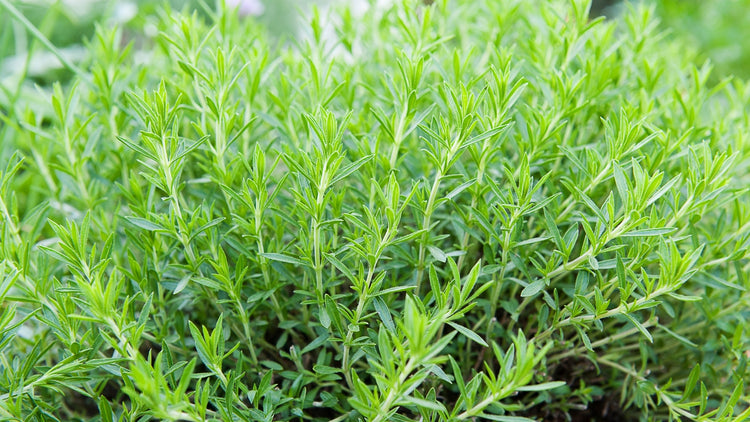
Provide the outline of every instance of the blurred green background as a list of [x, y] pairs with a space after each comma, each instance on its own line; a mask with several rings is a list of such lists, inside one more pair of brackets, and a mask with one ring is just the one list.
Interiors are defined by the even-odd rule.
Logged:
[[[717, 81], [731, 75], [746, 79], [750, 78], [750, 0], [642, 0], [643, 4], [652, 4], [661, 22], [661, 27], [667, 31], [666, 36], [681, 38], [682, 42], [697, 53], [699, 60], [710, 60], [714, 67], [712, 80]], [[619, 9], [628, 6], [619, 1], [609, 0], [594, 0], [591, 12], [612, 16], [616, 15]]]
[[[194, 11], [200, 15], [206, 15], [217, 8], [221, 0], [163, 0], [159, 1], [141, 0], [5, 0], [18, 10], [68, 57], [75, 61], [82, 55], [85, 41], [94, 35], [96, 22], [108, 26], [117, 25], [132, 33], [142, 33], [153, 20], [153, 15], [166, 4], [174, 10]], [[3, 6], [0, 1], [0, 79], [22, 71], [30, 50], [31, 53], [27, 75], [38, 81], [58, 80], [64, 72], [59, 62], [34, 40]], [[299, 7], [311, 2], [296, 0], [233, 0], [263, 4], [263, 13], [257, 16], [248, 16], [268, 28], [269, 32], [284, 36], [294, 33], [295, 18]]]
[[[682, 38], [685, 44], [696, 51], [700, 59], [709, 59], [715, 66], [713, 81], [732, 75], [747, 79], [750, 75], [750, 0], [726, 0], [712, 1], [690, 0], [642, 0], [647, 4], [652, 4], [668, 36]], [[57, 46], [74, 61], [83, 54], [83, 41], [93, 35], [95, 22], [103, 22], [108, 25], [120, 25], [129, 30], [137, 32], [149, 24], [149, 18], [162, 3], [161, 1], [133, 0], [5, 0], [15, 6]], [[16, 83], [18, 74], [24, 73], [41, 85], [53, 80], [66, 79], [66, 74], [56, 59], [35, 42], [0, 4], [0, 86]], [[309, 7], [311, 0], [232, 0], [239, 1], [262, 2], [264, 7], [263, 14], [251, 17], [280, 37], [291, 36], [295, 31], [295, 18], [300, 7]], [[174, 9], [189, 9], [203, 15], [217, 7], [220, 0], [165, 0]], [[611, 17], [617, 15], [626, 4], [616, 0], [594, 0], [591, 14]], [[318, 0], [314, 3], [325, 3], [337, 0]], [[28, 70], [24, 65], [28, 58]]]

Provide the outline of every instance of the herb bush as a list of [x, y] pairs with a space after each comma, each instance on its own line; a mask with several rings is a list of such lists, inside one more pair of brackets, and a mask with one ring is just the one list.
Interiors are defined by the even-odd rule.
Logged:
[[[312, 13], [296, 42], [269, 38], [257, 23], [220, 8], [206, 17], [168, 11], [146, 17], [158, 36], [101, 27], [87, 44], [87, 61], [66, 64], [75, 74], [72, 84], [2, 90], [0, 225], [0, 418], [17, 421], [76, 420], [372, 420], [733, 420], [749, 419], [748, 355], [750, 206], [747, 202], [749, 86], [738, 80], [709, 83], [710, 65], [697, 66], [678, 40], [664, 40], [649, 8], [631, 7], [617, 20], [588, 19], [588, 2], [436, 1], [430, 5], [410, 1], [358, 15], [344, 6]], [[2, 0], [4, 12], [17, 10]]]

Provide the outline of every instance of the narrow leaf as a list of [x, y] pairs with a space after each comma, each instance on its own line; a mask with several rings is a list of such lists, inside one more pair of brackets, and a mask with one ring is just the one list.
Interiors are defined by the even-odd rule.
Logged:
[[448, 322], [448, 326], [449, 325], [455, 329], [460, 333], [469, 339], [485, 347], [489, 347], [487, 343], [477, 334], [471, 330], [458, 324], [452, 322]]
[[541, 391], [550, 390], [566, 385], [565, 381], [554, 381], [533, 385], [523, 386], [516, 389], [518, 391]]
[[649, 342], [653, 342], [653, 337], [645, 327], [632, 316], [629, 314], [625, 313], [621, 315], [623, 315], [633, 323], [638, 330], [646, 337], [648, 338]]
[[149, 231], [168, 231], [167, 228], [159, 224], [143, 218], [127, 216], [126, 219], [133, 224], [139, 227]]
[[632, 231], [621, 235], [620, 237], [648, 237], [665, 235], [674, 232], [677, 228], [651, 228], [649, 229], [645, 229]]
[[527, 297], [532, 296], [538, 293], [542, 290], [545, 285], [545, 279], [539, 279], [527, 285], [521, 292], [521, 297]]
[[384, 301], [379, 297], [373, 298], [373, 303], [374, 307], [385, 327], [391, 332], [395, 334], [396, 332], [396, 328], [391, 316], [390, 311]]
[[305, 266], [309, 266], [306, 262], [288, 255], [277, 253], [264, 253], [260, 255], [270, 260], [288, 263], [296, 265]]

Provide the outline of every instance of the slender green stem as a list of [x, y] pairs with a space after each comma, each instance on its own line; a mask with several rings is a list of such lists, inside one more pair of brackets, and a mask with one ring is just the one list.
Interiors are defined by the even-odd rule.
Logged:
[[[669, 407], [670, 411], [677, 413], [682, 416], [691, 419], [695, 419], [697, 416], [681, 408], [675, 404], [673, 399], [666, 393], [656, 386], [654, 386], [656, 390], [656, 394], [661, 401]], [[628, 375], [634, 379], [640, 381], [647, 381], [647, 379], [638, 372], [635, 371], [630, 368], [624, 366], [617, 362], [601, 357], [597, 357], [597, 362], [604, 365], [609, 366]]]
[[[351, 364], [350, 360], [351, 344], [353, 340], [354, 330], [348, 330], [346, 338], [344, 342], [342, 358], [342, 366], [347, 384], [352, 390], [354, 387], [353, 381], [351, 377]], [[367, 289], [363, 287], [363, 291], [360, 296], [354, 316], [353, 325], [358, 326], [361, 320], [365, 307], [369, 300], [367, 293]], [[371, 269], [368, 274], [367, 279], [364, 286], [368, 286], [372, 279], [373, 270]]]
[[429, 228], [434, 210], [441, 181], [443, 176], [442, 172], [438, 170], [432, 185], [427, 203], [424, 212], [421, 228], [425, 231], [421, 237], [421, 240], [419, 245], [418, 260], [415, 277], [416, 287], [415, 291], [418, 296], [421, 291], [422, 280], [425, 267], [425, 260], [426, 246], [430, 235]]
[[[271, 289], [272, 285], [269, 272], [269, 266], [267, 258], [264, 257], [265, 249], [263, 236], [261, 228], [263, 221], [263, 207], [258, 198], [255, 207], [255, 225], [256, 231], [255, 235], [262, 275], [266, 289]], [[276, 291], [271, 293], [270, 299], [271, 297], [272, 306], [279, 321], [284, 321], [285, 319], [284, 313], [276, 295]]]
[[[633, 335], [638, 335], [641, 331], [637, 328], [633, 328], [617, 333], [609, 337], [604, 338], [597, 341], [591, 342], [591, 347], [594, 349], [610, 344]], [[552, 363], [557, 362], [566, 358], [586, 353], [587, 350], [585, 346], [580, 346], [575, 348], [569, 349], [564, 352], [547, 357], [547, 362]], [[644, 328], [649, 328], [657, 324], [656, 318], [652, 318], [642, 324]]]
[[508, 383], [499, 391], [490, 394], [484, 399], [470, 408], [459, 414], [455, 419], [462, 420], [473, 418], [480, 414], [489, 406], [510, 395], [515, 391], [515, 385], [511, 383]]
[[402, 110], [399, 116], [398, 123], [394, 134], [393, 143], [389, 160], [390, 169], [392, 170], [396, 169], [396, 164], [398, 159], [399, 153], [403, 139], [403, 132], [405, 128], [406, 120], [409, 112], [408, 101], [404, 101], [404, 105]]
[[387, 395], [378, 408], [378, 414], [371, 422], [382, 422], [386, 420], [388, 414], [393, 407], [395, 402], [401, 397], [402, 393], [401, 388], [411, 374], [418, 362], [417, 358], [413, 357], [407, 361], [394, 385], [392, 385]]

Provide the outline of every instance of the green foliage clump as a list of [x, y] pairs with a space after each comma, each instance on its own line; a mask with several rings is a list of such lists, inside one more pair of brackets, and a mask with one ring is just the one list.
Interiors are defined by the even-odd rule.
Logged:
[[77, 74], [72, 84], [3, 93], [0, 136], [0, 419], [15, 421], [82, 420], [103, 421], [359, 420], [376, 421], [673, 420], [740, 421], [749, 418], [748, 356], [750, 207], [748, 192], [750, 86], [739, 80], [710, 83], [710, 67], [697, 65], [679, 41], [664, 41], [649, 8], [633, 7], [615, 20], [589, 19], [587, 1], [438, 0], [429, 5], [412, 0], [359, 14], [344, 6], [313, 12], [295, 43], [269, 38], [257, 23], [222, 9], [205, 17], [166, 12], [146, 17], [157, 31], [123, 35], [117, 28], [99, 28], [87, 45], [87, 60], [68, 66]]

